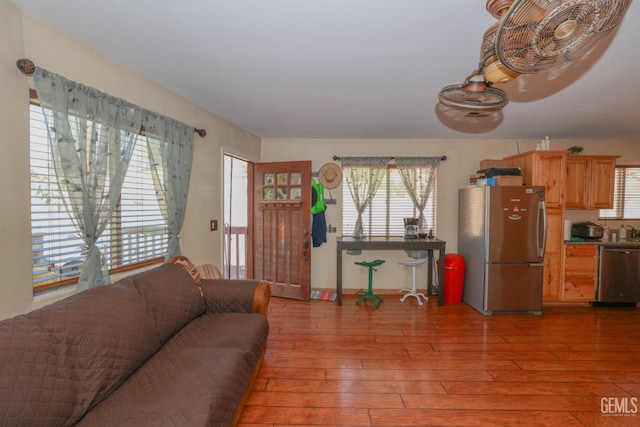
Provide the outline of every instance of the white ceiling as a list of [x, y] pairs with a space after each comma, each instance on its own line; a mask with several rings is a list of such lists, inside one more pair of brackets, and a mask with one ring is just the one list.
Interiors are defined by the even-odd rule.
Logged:
[[559, 70], [521, 77], [505, 85], [496, 85], [507, 92], [511, 101], [497, 116], [470, 119], [438, 110], [437, 94], [443, 86], [461, 83], [478, 65], [483, 34], [495, 20], [485, 9], [486, 0], [121, 0], [99, 1], [75, 0], [12, 0], [21, 9], [234, 124], [261, 137], [354, 138], [538, 139], [543, 137], [593, 139], [640, 137], [640, 114], [637, 105], [640, 95], [640, 2], [632, 3], [619, 29], [602, 40], [593, 51]]

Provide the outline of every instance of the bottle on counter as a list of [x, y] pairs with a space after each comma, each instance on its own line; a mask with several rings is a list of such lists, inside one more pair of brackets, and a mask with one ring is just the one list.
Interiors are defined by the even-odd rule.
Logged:
[[621, 225], [619, 230], [618, 231], [618, 239], [621, 240], [625, 240], [626, 238], [626, 230], [623, 225]]

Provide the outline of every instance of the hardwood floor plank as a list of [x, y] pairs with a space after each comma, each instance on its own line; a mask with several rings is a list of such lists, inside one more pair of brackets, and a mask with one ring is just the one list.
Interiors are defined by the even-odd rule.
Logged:
[[356, 371], [352, 370], [328, 369], [326, 378], [336, 380], [346, 380], [361, 381], [365, 380], [406, 381], [444, 381], [448, 380], [455, 381], [493, 381], [493, 379], [485, 370], [429, 370], [425, 369], [419, 371], [407, 369], [369, 369]]
[[521, 368], [511, 360], [484, 360], [480, 359], [466, 365], [459, 360], [443, 359], [417, 360], [384, 359], [363, 360], [364, 369], [384, 369], [390, 366], [395, 366], [399, 369], [416, 371], [423, 370], [453, 370], [457, 369], [472, 370], [505, 370], [510, 369], [521, 370]]
[[279, 409], [285, 407], [324, 408], [404, 408], [403, 399], [401, 399], [400, 394], [384, 393], [336, 393], [324, 392], [320, 393], [314, 392], [275, 392], [271, 390], [267, 392], [256, 392], [252, 393], [252, 405], [259, 406], [267, 406]]
[[524, 370], [548, 370], [559, 371], [570, 370], [575, 371], [579, 370], [592, 371], [629, 371], [640, 372], [640, 363], [632, 363], [615, 361], [599, 360], [578, 360], [560, 361], [554, 360], [550, 361], [530, 360], [521, 360], [515, 359], [514, 362]]
[[526, 395], [551, 396], [593, 396], [597, 397], [608, 396], [619, 396], [630, 395], [630, 392], [623, 387], [612, 383], [565, 382], [497, 382], [450, 382], [446, 381], [441, 383], [446, 393], [454, 395], [458, 394], [469, 395], [477, 394], [482, 395], [494, 395], [507, 394], [515, 396]]
[[435, 297], [422, 306], [400, 303], [397, 295], [385, 296], [385, 301], [378, 310], [367, 304], [356, 306], [354, 296], [345, 294], [343, 307], [325, 300], [307, 302], [273, 298], [269, 312], [270, 334], [264, 361], [240, 419], [239, 427], [369, 426], [375, 427], [466, 426], [561, 426], [640, 425], [640, 415], [603, 414], [601, 401], [608, 398], [640, 398], [640, 316], [634, 311], [595, 309], [583, 306], [543, 307], [543, 315], [504, 315], [484, 316], [465, 304], [438, 306]]
[[[357, 358], [344, 358], [330, 357], [327, 355], [323, 355], [323, 357], [306, 357], [308, 358], [295, 357], [295, 353], [291, 353], [285, 352], [280, 352], [278, 357], [272, 357], [271, 354], [266, 355], [264, 362], [265, 367], [272, 368], [328, 368], [351, 369], [362, 369], [363, 365], [362, 360]], [[289, 358], [285, 355], [290, 354]]]
[[354, 381], [328, 380], [301, 380], [271, 379], [267, 387], [259, 389], [263, 391], [284, 392], [304, 392], [327, 393], [379, 393], [383, 395], [389, 393], [395, 394], [408, 393], [418, 393], [426, 394], [441, 393], [447, 393], [440, 381], [386, 381], [376, 380]]
[[449, 394], [425, 396], [417, 394], [403, 394], [402, 398], [407, 408], [434, 409], [464, 409], [493, 411], [498, 410], [543, 411], [565, 411], [569, 408], [580, 411], [595, 411], [600, 412], [600, 406], [589, 399], [579, 396], [548, 396], [526, 395], [494, 394], [453, 395]]
[[491, 360], [512, 360], [517, 357], [526, 357], [527, 360], [547, 360], [556, 358], [555, 352], [549, 352], [531, 351], [527, 352], [521, 351], [493, 351], [489, 352], [477, 351], [446, 351], [418, 352], [410, 351], [409, 356], [412, 360], [424, 363], [429, 363], [435, 360], [454, 360], [460, 363], [475, 363], [480, 360], [490, 361]]
[[326, 426], [371, 426], [369, 411], [365, 409], [333, 408], [306, 408], [302, 407], [288, 408], [275, 408], [268, 406], [246, 406], [240, 418], [240, 427], [247, 423], [255, 423], [279, 425], [301, 425]]
[[552, 426], [585, 427], [582, 423], [568, 411], [563, 412], [545, 411], [502, 411], [462, 410], [432, 410], [416, 409], [394, 410], [377, 410], [371, 410], [372, 425], [379, 427], [429, 427], [440, 426], [444, 427], [471, 426], [499, 426], [503, 427], [542, 426]]
[[[534, 346], [530, 344], [498, 343], [493, 344], [483, 344], [483, 351], [488, 352], [498, 351], [501, 352], [526, 352], [531, 350], [548, 352], [569, 351], [572, 349], [567, 345], [562, 343], [539, 343]], [[433, 343], [432, 345], [435, 351], [454, 351], [461, 352], [478, 350], [478, 345], [476, 344], [442, 343]]]
[[638, 364], [640, 363], [640, 352], [635, 353], [631, 352], [579, 352], [574, 351], [570, 352], [554, 352], [553, 354], [557, 359], [569, 361], [571, 360], [594, 361], [601, 361], [605, 362], [612, 361], [617, 361], [632, 362]]
[[627, 383], [640, 383], [640, 376], [638, 372], [614, 371], [580, 371], [566, 370], [544, 371], [531, 371], [488, 371], [488, 373], [495, 381], [504, 382], [520, 381], [541, 382], [594, 382]]

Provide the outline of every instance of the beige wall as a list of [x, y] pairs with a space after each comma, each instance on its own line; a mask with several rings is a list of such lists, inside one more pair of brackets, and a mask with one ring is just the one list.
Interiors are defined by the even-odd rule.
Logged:
[[0, 319], [22, 313], [67, 295], [72, 291], [37, 296], [34, 301], [31, 288], [31, 257], [30, 236], [28, 87], [33, 83], [14, 66], [17, 59], [27, 57], [38, 66], [144, 107], [208, 131], [205, 139], [195, 135], [194, 163], [185, 224], [182, 235], [182, 252], [198, 264], [207, 262], [222, 265], [222, 240], [220, 231], [209, 232], [209, 221], [216, 218], [222, 224], [222, 154], [224, 149], [251, 160], [258, 160], [260, 153], [260, 139], [196, 106], [183, 98], [105, 57], [81, 43], [31, 17], [25, 15], [8, 0], [0, 0], [0, 85], [3, 99], [0, 105], [0, 143], [4, 152], [0, 159], [0, 175], [2, 183], [2, 200], [9, 201], [0, 212], [3, 243], [0, 248]]
[[[182, 240], [183, 253], [197, 263], [212, 262], [218, 265], [222, 263], [220, 232], [209, 232], [209, 220], [217, 219], [222, 223], [222, 155], [223, 149], [253, 161], [312, 160], [314, 170], [332, 159], [333, 155], [398, 155], [449, 156], [440, 169], [438, 204], [438, 237], [447, 241], [447, 251], [457, 251], [457, 189], [466, 185], [469, 175], [477, 169], [479, 159], [498, 158], [516, 153], [515, 141], [353, 140], [311, 140], [267, 139], [263, 141], [202, 109], [42, 23], [24, 15], [7, 0], [0, 0], [0, 84], [3, 100], [0, 104], [0, 141], [4, 154], [0, 156], [1, 198], [6, 202], [0, 213], [0, 223], [3, 243], [0, 247], [0, 319], [24, 312], [57, 299], [72, 292], [38, 296], [34, 302], [31, 289], [31, 260], [29, 207], [28, 88], [31, 82], [15, 68], [15, 60], [25, 57], [32, 59], [37, 65], [149, 109], [207, 130], [207, 138], [195, 137], [195, 157], [186, 219]], [[312, 288], [335, 288], [335, 236], [341, 234], [338, 228], [338, 234], [328, 234], [329, 242], [312, 250]], [[561, 149], [577, 143], [586, 146], [586, 153], [599, 154], [622, 153], [621, 163], [640, 163], [639, 141], [604, 141], [594, 142], [553, 140], [553, 148]], [[379, 253], [387, 261], [375, 278], [389, 288], [400, 288], [409, 281], [409, 270], [395, 263], [405, 258], [401, 253]], [[345, 263], [345, 288], [358, 289], [365, 284], [365, 271]], [[340, 227], [340, 199], [336, 205], [330, 205], [326, 215], [328, 223]], [[520, 142], [520, 151], [532, 149], [537, 141]], [[340, 198], [340, 188], [331, 193], [336, 200]]]
[[[262, 161], [312, 160], [312, 169], [317, 172], [324, 163], [333, 162], [333, 156], [358, 156], [362, 155], [377, 156], [447, 156], [447, 160], [441, 163], [438, 179], [437, 224], [438, 230], [437, 237], [447, 242], [447, 252], [457, 252], [457, 204], [458, 190], [468, 184], [469, 176], [479, 168], [479, 161], [483, 159], [497, 159], [518, 153], [518, 146], [521, 152], [533, 149], [538, 141], [514, 141], [428, 140], [370, 140], [350, 139], [344, 140], [322, 139], [262, 139]], [[400, 289], [411, 282], [411, 270], [396, 263], [407, 258], [403, 251], [374, 251], [357, 256], [343, 256], [343, 285], [345, 289], [357, 290], [366, 285], [368, 272], [364, 268], [353, 265], [353, 261], [377, 259], [383, 259], [387, 262], [377, 269], [374, 279], [374, 286], [386, 289]], [[311, 288], [335, 288], [336, 264], [336, 237], [341, 234], [341, 187], [331, 190], [331, 196], [338, 201], [336, 205], [329, 205], [325, 214], [327, 223], [338, 227], [337, 233], [327, 234], [327, 243], [312, 249]], [[585, 146], [585, 154], [622, 154], [619, 164], [640, 164], [640, 140], [630, 141], [581, 141], [552, 139], [553, 149], [563, 149], [576, 144]], [[426, 283], [426, 268], [421, 268], [418, 274], [418, 280]], [[574, 213], [591, 219], [596, 211], [581, 211]], [[329, 197], [329, 192], [325, 189], [325, 197]]]

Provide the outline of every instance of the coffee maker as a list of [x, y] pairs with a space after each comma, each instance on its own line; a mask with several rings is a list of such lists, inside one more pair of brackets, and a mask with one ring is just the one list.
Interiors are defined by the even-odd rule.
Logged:
[[412, 218], [404, 217], [404, 239], [417, 239], [419, 232], [418, 222], [418, 218]]

